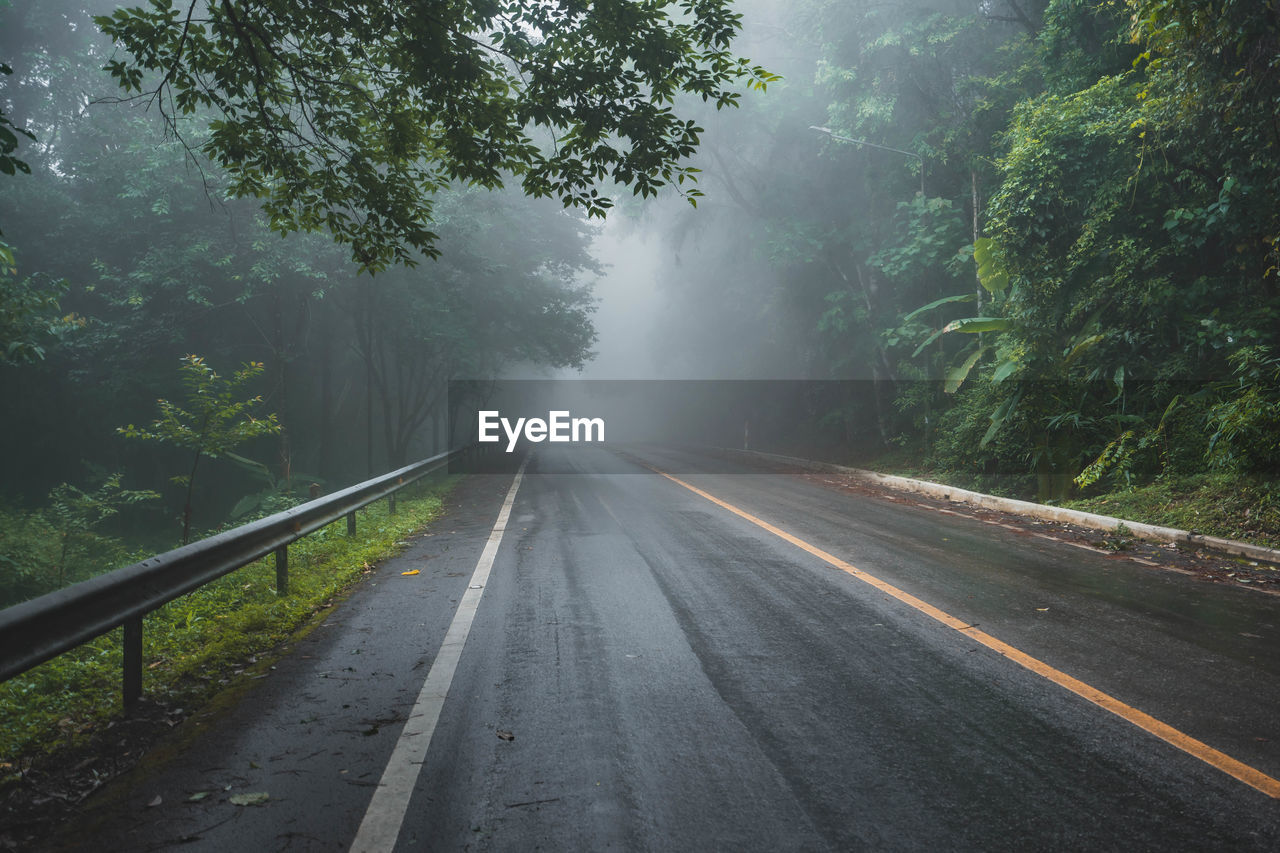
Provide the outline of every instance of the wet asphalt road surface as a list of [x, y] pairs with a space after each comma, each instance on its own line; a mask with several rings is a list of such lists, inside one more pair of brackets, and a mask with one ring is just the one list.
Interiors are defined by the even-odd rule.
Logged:
[[[831, 491], [802, 479], [673, 451], [613, 454], [611, 450], [542, 451], [532, 456], [400, 830], [397, 850], [1280, 850], [1280, 802], [1155, 737], [636, 462], [642, 460], [734, 505], [1273, 777], [1280, 777], [1280, 597], [1222, 587], [937, 511]], [[225, 851], [348, 850], [469, 580], [511, 482], [510, 473], [464, 480], [448, 516], [380, 569], [228, 712], [183, 723], [203, 732], [169, 748], [58, 842], [60, 849]], [[234, 806], [232, 795], [264, 792], [264, 805]]]

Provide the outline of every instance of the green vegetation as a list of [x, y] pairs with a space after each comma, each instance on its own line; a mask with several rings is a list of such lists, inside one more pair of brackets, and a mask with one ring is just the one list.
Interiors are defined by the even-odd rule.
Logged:
[[[342, 520], [318, 531], [290, 546], [290, 593], [284, 597], [276, 596], [274, 563], [270, 558], [251, 564], [169, 604], [144, 618], [144, 690], [149, 698], [188, 708], [212, 695], [255, 656], [267, 654], [327, 608], [339, 594], [441, 513], [442, 499], [456, 481], [439, 479], [408, 487], [398, 497], [395, 515], [388, 514], [385, 500], [359, 511], [356, 537], [348, 538]], [[121, 633], [118, 629], [0, 685], [0, 764], [12, 767], [18, 759], [72, 744], [121, 714]]]
[[[0, 508], [0, 606], [8, 606], [55, 590], [66, 584], [81, 581], [107, 570], [135, 562], [151, 554], [131, 549], [118, 538], [93, 529], [96, 523], [76, 524], [58, 506], [64, 500], [52, 495], [49, 504], [34, 511]], [[55, 494], [65, 488], [78, 490], [66, 483], [54, 489]], [[90, 523], [97, 514], [91, 507], [87, 513]], [[66, 503], [74, 503], [72, 496]]]
[[232, 450], [252, 438], [279, 433], [281, 427], [274, 413], [259, 419], [250, 412], [263, 398], [256, 396], [243, 400], [238, 399], [244, 385], [264, 371], [262, 363], [248, 363], [229, 378], [222, 377], [198, 355], [185, 356], [181, 369], [187, 400], [186, 409], [162, 398], [157, 402], [161, 414], [150, 429], [135, 427], [132, 423], [116, 431], [128, 438], [171, 444], [191, 453], [189, 473], [173, 476], [169, 480], [185, 487], [182, 544], [190, 542], [192, 510], [191, 499], [200, 462], [205, 457], [212, 459], [231, 454]]
[[[98, 488], [90, 493], [64, 482], [50, 492], [47, 506], [39, 515], [55, 535], [59, 544], [56, 566], [58, 587], [64, 585], [70, 570], [76, 565], [100, 559], [96, 552], [103, 543], [103, 537], [94, 534], [93, 530], [108, 519], [118, 514], [122, 508], [159, 497], [157, 493], [147, 490], [125, 490], [121, 488], [121, 475], [117, 473], [108, 476]], [[101, 570], [101, 565], [91, 567]]]
[[[363, 30], [361, 39], [323, 36], [339, 19], [284, 3], [153, 4], [117, 15], [113, 0], [0, 0], [5, 70], [0, 98], [0, 154], [15, 164], [0, 193], [0, 436], [9, 453], [1, 506], [16, 519], [40, 510], [52, 488], [118, 470], [132, 489], [156, 491], [159, 501], [118, 514], [97, 532], [162, 551], [193, 529], [211, 529], [263, 506], [281, 507], [308, 494], [313, 484], [328, 491], [447, 449], [453, 413], [446, 398], [447, 379], [490, 377], [515, 361], [535, 369], [581, 367], [595, 342], [589, 281], [603, 269], [588, 251], [604, 199], [585, 186], [602, 178], [644, 192], [681, 177], [681, 162], [698, 134], [662, 105], [685, 86], [726, 104], [761, 75], [725, 53], [739, 22], [722, 3], [699, 3], [661, 45], [671, 9], [649, 8], [626, 29], [595, 9], [559, 22], [568, 37], [529, 46], [528, 62], [552, 61], [553, 71], [590, 70], [574, 107], [565, 102], [534, 122], [560, 139], [517, 140], [501, 107], [515, 97], [531, 108], [553, 82], [529, 79], [542, 93], [514, 91], [510, 68], [470, 39], [489, 13], [455, 2], [438, 30], [406, 4], [350, 2], [340, 18]], [[259, 429], [228, 454], [210, 446], [194, 372], [171, 369], [194, 351], [207, 366], [260, 365], [233, 404], [258, 396], [280, 429]], [[670, 61], [615, 67], [603, 57], [623, 46], [638, 61], [658, 49]], [[161, 101], [119, 99], [121, 81], [167, 91]], [[157, 397], [189, 413], [164, 412], [153, 429]], [[139, 50], [132, 57], [98, 29], [96, 15], [120, 42]], [[343, 69], [341, 84], [327, 72], [349, 60], [371, 64]], [[269, 55], [270, 83], [250, 70]], [[155, 61], [175, 73], [149, 76], [143, 67]], [[234, 464], [205, 465], [210, 448]], [[182, 36], [187, 11], [200, 19]], [[393, 17], [411, 27], [381, 30]], [[439, 120], [413, 124], [423, 109]], [[368, 51], [360, 60], [333, 51]]]
[[[601, 216], [613, 203], [597, 187], [606, 178], [645, 196], [696, 178], [696, 171], [681, 164], [697, 147], [701, 128], [672, 109], [677, 94], [691, 94], [720, 108], [737, 102], [736, 84], [764, 88], [773, 76], [728, 51], [741, 23], [730, 1], [547, 3], [525, 0], [438, 0], [428, 6], [408, 0], [339, 0], [322, 11], [288, 0], [197, 4], [153, 1], [149, 6], [122, 8], [94, 20], [127, 53], [106, 65], [124, 91], [148, 97], [176, 133], [178, 116], [204, 110], [213, 116], [199, 150], [230, 176], [229, 195], [261, 199], [273, 231], [328, 230], [369, 271], [415, 259], [414, 250], [435, 255], [437, 236], [430, 229], [435, 194], [455, 183], [495, 188], [517, 179], [526, 191]], [[531, 134], [547, 134], [553, 145], [538, 144]]]
[[1280, 502], [1272, 489], [1240, 483], [1236, 476], [1229, 474], [1199, 474], [1185, 477], [1164, 478], [1143, 486], [1065, 502], [1064, 506], [1071, 508], [1232, 539], [1252, 542], [1274, 548], [1280, 547]]
[[693, 292], [676, 296], [692, 327], [720, 329], [714, 340], [759, 340], [758, 350], [729, 363], [712, 351], [691, 357], [739, 377], [767, 371], [876, 383], [859, 407], [807, 412], [842, 453], [871, 457], [902, 446], [914, 463], [986, 490], [1063, 502], [1151, 485], [1164, 490], [1234, 478], [1265, 515], [1280, 476], [1280, 211], [1272, 201], [1280, 194], [1280, 23], [1273, 4], [1236, 0], [921, 0], [890, 4], [861, 0], [804, 0], [785, 16], [786, 56], [815, 55], [777, 67], [787, 81], [720, 123], [728, 129], [709, 138], [707, 168], [734, 188], [735, 207], [678, 222], [677, 244], [699, 241], [701, 257], [672, 270]]

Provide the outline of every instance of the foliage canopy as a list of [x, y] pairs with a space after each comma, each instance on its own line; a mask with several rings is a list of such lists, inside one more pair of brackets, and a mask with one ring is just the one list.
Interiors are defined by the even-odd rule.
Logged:
[[672, 109], [678, 94], [693, 95], [721, 107], [737, 103], [739, 82], [762, 89], [774, 76], [728, 50], [742, 22], [729, 0], [661, 0], [654, 2], [556, 0], [335, 0], [320, 4], [281, 0], [155, 0], [95, 20], [131, 57], [110, 61], [108, 69], [127, 93], [150, 94], [176, 132], [175, 116], [209, 109], [214, 115], [211, 134], [200, 149], [230, 173], [232, 196], [260, 198], [275, 231], [328, 230], [370, 272], [436, 250], [431, 223], [432, 195], [457, 181], [493, 188], [515, 175], [533, 196], [554, 196], [599, 217], [613, 204], [596, 186], [609, 179], [647, 197], [666, 184], [683, 185], [696, 171], [680, 162], [695, 151], [702, 129]]

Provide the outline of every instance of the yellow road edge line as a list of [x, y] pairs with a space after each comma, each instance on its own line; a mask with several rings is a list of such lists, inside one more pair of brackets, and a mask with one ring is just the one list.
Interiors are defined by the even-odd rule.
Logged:
[[919, 598], [727, 502], [659, 469], [649, 468], [656, 473], [801, 549], [994, 651], [1030, 671], [1045, 678], [1249, 786], [1273, 798], [1280, 798], [1280, 781], [1115, 698], [972, 626]]

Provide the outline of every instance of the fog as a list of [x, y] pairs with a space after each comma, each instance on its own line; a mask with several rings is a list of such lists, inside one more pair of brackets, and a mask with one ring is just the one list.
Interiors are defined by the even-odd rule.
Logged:
[[[168, 525], [182, 500], [174, 481], [199, 468], [197, 521], [212, 529], [257, 498], [258, 507], [360, 479], [444, 449], [457, 414], [447, 383], [467, 380], [470, 407], [494, 380], [798, 383], [780, 397], [762, 383], [755, 401], [704, 386], [703, 396], [735, 411], [713, 440], [728, 442], [749, 423], [775, 422], [778, 448], [822, 441], [841, 459], [900, 449], [990, 475], [1073, 477], [1120, 441], [1140, 442], [1148, 474], [1162, 468], [1151, 449], [1178, 429], [1202, 464], [1217, 423], [1225, 436], [1254, 434], [1222, 419], [1254, 408], [1227, 403], [1233, 376], [1269, 376], [1274, 266], [1267, 145], [1203, 140], [1214, 119], [1148, 114], [1137, 89], [1143, 74], [1201, 73], [1195, 61], [1136, 71], [1131, 19], [1109, 7], [988, 0], [738, 2], [744, 26], [731, 51], [778, 75], [763, 92], [739, 80], [737, 105], [719, 109], [685, 92], [670, 106], [702, 129], [688, 163], [700, 170], [697, 183], [663, 187], [654, 199], [602, 181], [597, 189], [616, 203], [603, 222], [553, 198], [529, 199], [515, 174], [499, 190], [455, 180], [414, 210], [436, 238], [406, 265], [371, 266], [324, 230], [297, 234], [250, 198], [234, 199], [233, 177], [204, 154], [212, 113], [159, 117], [163, 100], [125, 102], [103, 65], [119, 53], [77, 2], [23, 0], [3, 6], [1, 127], [21, 128], [0, 199], [5, 297], [0, 392], [7, 404], [1, 435], [12, 448], [4, 499], [34, 513], [60, 485], [106, 483], [113, 472], [164, 497], [107, 523], [146, 529]], [[262, 366], [235, 391], [257, 419], [275, 415], [279, 431], [256, 436], [213, 464], [193, 465], [179, 440], [144, 436], [166, 403], [188, 403], [190, 355], [226, 382], [248, 363]], [[1168, 157], [1148, 157], [1137, 127], [1164, 121]], [[680, 418], [653, 402], [631, 406], [629, 419], [668, 427]]]
[[[598, 336], [594, 358], [580, 371], [567, 370], [552, 374], [560, 378], [681, 380], [822, 378], [802, 358], [804, 329], [788, 315], [783, 274], [769, 259], [765, 236], [770, 222], [741, 194], [761, 189], [754, 171], [766, 166], [779, 139], [804, 128], [767, 126], [765, 113], [812, 86], [816, 53], [799, 41], [794, 29], [796, 9], [784, 2], [738, 3], [745, 19], [737, 48], [753, 61], [785, 78], [765, 93], [749, 93], [741, 108], [717, 111], [695, 102], [684, 104], [706, 129], [694, 161], [702, 171], [698, 185], [705, 194], [695, 206], [670, 190], [654, 200], [637, 201], [624, 194], [590, 251], [607, 269], [592, 284], [598, 307], [593, 319]], [[801, 156], [817, 157], [820, 140], [814, 139]]]

